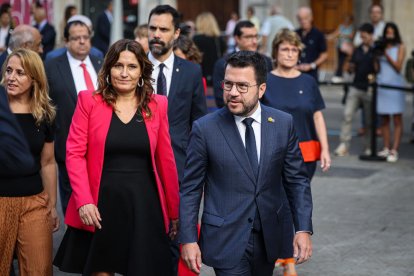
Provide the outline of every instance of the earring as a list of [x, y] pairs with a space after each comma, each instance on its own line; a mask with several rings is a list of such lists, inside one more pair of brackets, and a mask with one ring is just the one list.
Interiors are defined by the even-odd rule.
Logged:
[[109, 85], [110, 87], [111, 84], [109, 80], [109, 75], [106, 76], [106, 81], [107, 85]]
[[138, 84], [136, 85], [141, 88], [142, 86], [143, 88], [144, 82], [144, 81], [142, 77], [141, 78]]

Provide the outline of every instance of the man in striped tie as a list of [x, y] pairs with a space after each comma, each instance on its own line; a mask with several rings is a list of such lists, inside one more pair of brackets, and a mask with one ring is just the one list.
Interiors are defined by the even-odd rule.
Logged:
[[97, 74], [102, 64], [102, 60], [94, 56], [90, 55], [91, 43], [91, 31], [86, 22], [79, 20], [69, 22], [64, 30], [64, 34], [67, 50], [61, 55], [46, 62], [45, 67], [50, 89], [50, 95], [57, 107], [58, 112], [56, 121], [57, 127], [55, 149], [55, 154], [59, 169], [59, 189], [63, 212], [65, 213], [68, 201], [71, 191], [69, 180], [67, 175], [65, 163], [66, 141], [71, 120], [76, 105], [78, 93], [83, 90], [95, 90], [97, 87]]

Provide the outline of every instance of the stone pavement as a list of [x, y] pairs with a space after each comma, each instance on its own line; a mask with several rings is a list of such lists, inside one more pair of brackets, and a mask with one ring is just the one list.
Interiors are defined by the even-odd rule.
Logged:
[[[314, 231], [313, 240], [314, 250], [312, 259], [308, 262], [297, 267], [298, 275], [324, 275], [347, 276], [390, 275], [403, 276], [414, 275], [414, 144], [409, 144], [409, 132], [412, 115], [412, 94], [407, 99], [407, 107], [404, 117], [404, 134], [400, 151], [400, 160], [394, 164], [383, 162], [359, 161], [358, 155], [362, 149], [362, 138], [354, 137], [351, 147], [350, 155], [345, 157], [333, 157], [332, 170], [324, 174], [318, 171], [312, 182], [312, 189], [314, 204], [314, 211], [313, 215]], [[342, 91], [337, 87], [323, 86], [322, 89], [327, 108], [324, 113], [328, 128], [331, 151], [338, 145], [338, 135], [343, 109], [341, 103]], [[58, 247], [64, 231], [63, 227], [54, 237], [54, 249]], [[209, 268], [204, 266], [201, 276], [213, 276], [214, 272]], [[55, 275], [74, 275], [59, 272], [55, 269]], [[359, 117], [355, 117], [355, 130], [359, 123]], [[281, 271], [276, 269], [273, 275], [282, 275]], [[377, 144], [381, 146], [380, 138]]]

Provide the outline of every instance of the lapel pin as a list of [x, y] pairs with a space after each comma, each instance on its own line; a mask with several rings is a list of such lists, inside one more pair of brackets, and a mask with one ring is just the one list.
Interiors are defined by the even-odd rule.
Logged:
[[268, 119], [268, 122], [274, 123], [275, 121], [272, 117], [268, 117], [267, 121]]
[[301, 90], [300, 89], [299, 94], [303, 94], [303, 91]]
[[178, 69], [177, 67], [176, 72], [179, 72], [179, 68]]

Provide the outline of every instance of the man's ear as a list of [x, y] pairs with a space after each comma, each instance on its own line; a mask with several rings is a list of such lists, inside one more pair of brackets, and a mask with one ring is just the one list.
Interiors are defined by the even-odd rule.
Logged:
[[262, 83], [261, 85], [260, 83], [259, 90], [259, 98], [260, 100], [263, 96], [266, 90], [266, 83]]

